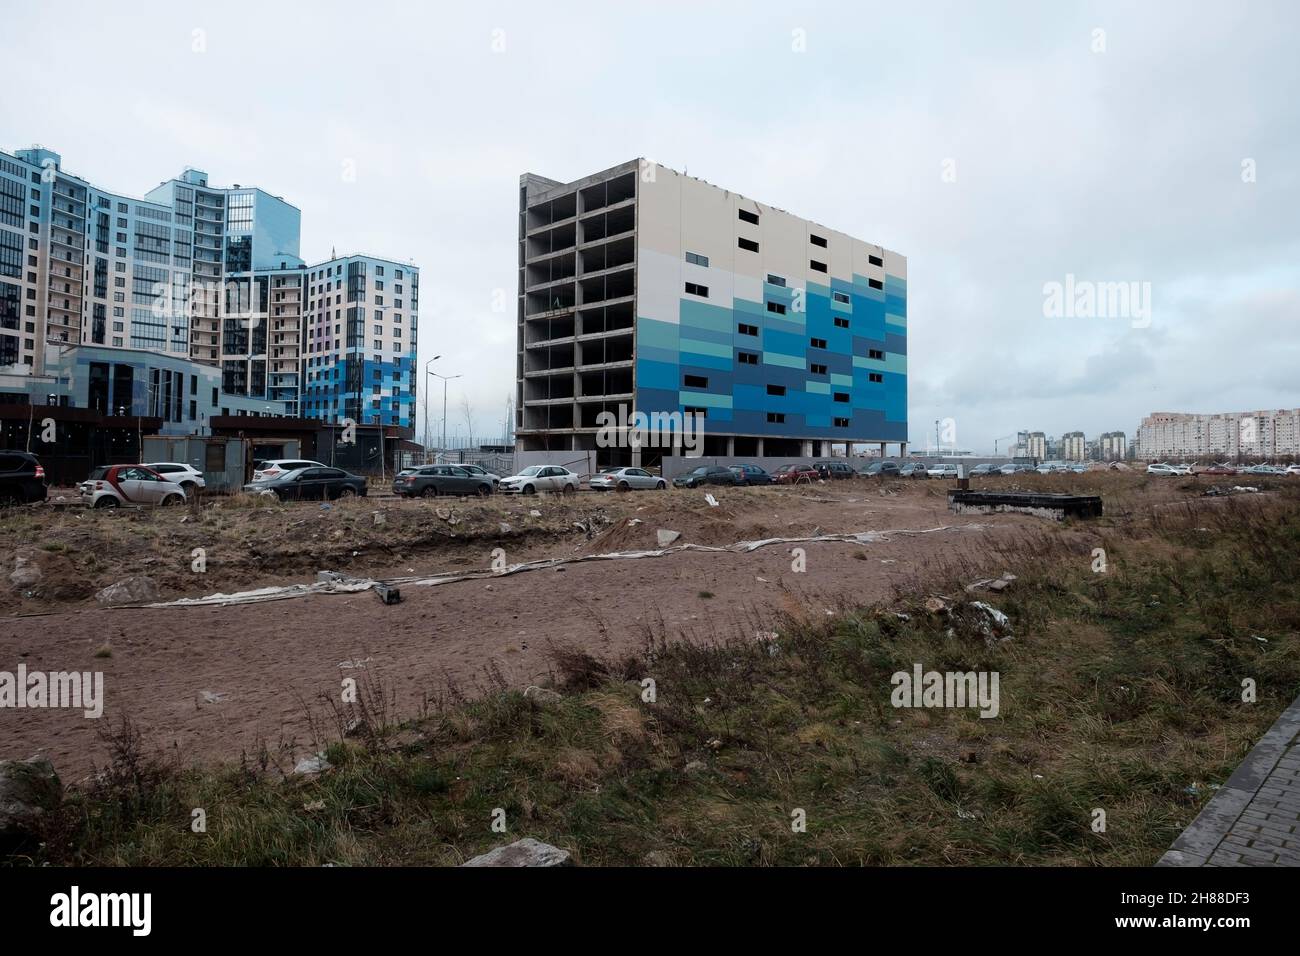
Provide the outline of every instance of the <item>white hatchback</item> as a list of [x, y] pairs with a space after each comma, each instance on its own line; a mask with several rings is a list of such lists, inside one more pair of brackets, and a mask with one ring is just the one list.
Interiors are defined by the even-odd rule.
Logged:
[[164, 462], [160, 463], [144, 463], [144, 467], [148, 468], [167, 479], [180, 485], [188, 496], [197, 490], [205, 490], [206, 484], [203, 473], [189, 464]]

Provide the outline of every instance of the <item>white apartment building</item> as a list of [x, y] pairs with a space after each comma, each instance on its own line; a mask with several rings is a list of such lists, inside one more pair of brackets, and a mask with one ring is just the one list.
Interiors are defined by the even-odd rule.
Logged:
[[1205, 456], [1271, 458], [1300, 455], [1300, 409], [1273, 410], [1207, 414], [1156, 412], [1144, 418], [1137, 432], [1137, 455], [1141, 458], [1196, 458]]

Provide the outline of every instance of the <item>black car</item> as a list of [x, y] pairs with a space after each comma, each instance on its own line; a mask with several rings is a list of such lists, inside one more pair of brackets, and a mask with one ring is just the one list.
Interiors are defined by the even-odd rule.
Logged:
[[894, 461], [875, 461], [870, 464], [859, 473], [865, 477], [897, 477], [900, 472], [900, 467], [898, 463]]
[[969, 473], [971, 477], [996, 475], [1000, 473], [1000, 466], [990, 463], [981, 463], [973, 468]]
[[394, 479], [392, 492], [400, 497], [452, 495], [456, 496], [473, 495], [486, 496], [494, 491], [492, 479], [485, 473], [481, 475], [474, 474], [459, 465], [428, 465], [400, 475]]
[[244, 486], [244, 492], [271, 495], [281, 500], [328, 500], [367, 495], [367, 483], [365, 478], [338, 469], [325, 467], [308, 467], [287, 472], [273, 479], [254, 482]]
[[829, 461], [825, 460], [812, 463], [822, 480], [845, 479], [856, 477], [856, 472], [846, 461]]
[[44, 501], [47, 496], [47, 489], [44, 470], [35, 455], [24, 451], [12, 450], [0, 451], [0, 505], [21, 504]]
[[673, 487], [686, 488], [693, 488], [705, 485], [737, 485], [742, 483], [741, 479], [736, 474], [726, 467], [714, 466], [700, 466], [673, 479]]
[[729, 466], [729, 470], [738, 478], [737, 484], [748, 485], [769, 485], [774, 483], [774, 477], [759, 466], [747, 463], [743, 463]]

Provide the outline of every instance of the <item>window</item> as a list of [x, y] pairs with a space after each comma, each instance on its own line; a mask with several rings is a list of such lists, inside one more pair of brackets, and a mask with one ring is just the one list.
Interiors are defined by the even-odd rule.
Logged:
[[708, 287], [700, 284], [690, 282], [686, 282], [684, 287], [686, 293], [697, 296], [707, 298], [708, 296]]
[[684, 254], [686, 262], [704, 267], [708, 267], [709, 263], [709, 257], [688, 251]]
[[778, 303], [769, 301], [767, 304], [767, 311], [777, 314], [783, 315], [787, 313], [787, 309], [785, 305]]
[[844, 304], [850, 304], [850, 297], [848, 294], [840, 292], [834, 292], [832, 293], [834, 301]]
[[868, 358], [878, 360], [883, 360], [885, 357], [883, 350], [873, 349], [869, 349]]
[[810, 268], [821, 273], [827, 273], [828, 269], [825, 263], [815, 260], [810, 260]]
[[684, 386], [690, 388], [699, 388], [703, 389], [708, 387], [708, 377], [686, 374], [684, 377]]
[[738, 355], [739, 364], [759, 365], [759, 357], [757, 353], [754, 353], [741, 351]]
[[880, 373], [869, 373], [869, 382], [876, 383], [883, 383], [883, 375]]
[[810, 344], [812, 348], [823, 349], [827, 349], [827, 342], [825, 339], [815, 338], [810, 338]]
[[868, 258], [869, 263], [874, 266], [883, 266], [883, 261], [881, 257], [874, 255], [869, 255]]
[[766, 417], [767, 423], [785, 423], [785, 417], [784, 413], [778, 413], [768, 412]]
[[759, 218], [758, 214], [741, 209], [742, 210], [738, 210], [738, 216], [740, 220], [756, 225], [759, 224]]
[[738, 330], [740, 334], [755, 336], [759, 335], [757, 326], [741, 323], [738, 326]]
[[829, 372], [825, 364], [812, 363], [810, 366], [810, 373], [817, 375], [825, 375]]
[[738, 238], [738, 244], [739, 248], [756, 253], [759, 251], [759, 243], [743, 238]]
[[833, 418], [833, 426], [839, 428], [847, 428], [850, 424], [850, 418]]
[[767, 394], [773, 396], [785, 396], [786, 392], [786, 386], [769, 384], [766, 388]]
[[849, 328], [850, 324], [849, 320], [846, 318], [838, 316], [834, 318], [834, 326], [841, 328]]
[[786, 287], [786, 279], [782, 277], [770, 274], [767, 275], [767, 282], [770, 284], [781, 287]]
[[814, 234], [810, 234], [809, 239], [812, 244], [824, 248], [828, 247], [827, 240], [823, 237]]
[[834, 395], [834, 402], [847, 403], [850, 401], [850, 397], [849, 393], [836, 392]]
[[881, 281], [873, 278], [868, 280], [870, 288], [875, 289], [882, 289], [883, 285]]

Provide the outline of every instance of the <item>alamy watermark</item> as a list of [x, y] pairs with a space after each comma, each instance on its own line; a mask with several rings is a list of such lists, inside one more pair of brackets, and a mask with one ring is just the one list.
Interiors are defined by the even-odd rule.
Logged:
[[1048, 318], [1102, 318], [1129, 319], [1133, 328], [1144, 329], [1150, 326], [1152, 314], [1151, 297], [1151, 283], [1134, 281], [1100, 282], [1078, 279], [1071, 273], [1066, 275], [1064, 282], [1050, 281], [1043, 285], [1043, 315]]
[[102, 716], [104, 695], [104, 676], [102, 672], [28, 671], [26, 664], [20, 664], [16, 672], [0, 671], [0, 709], [49, 709], [62, 708], [81, 709], [85, 718], [96, 719]]
[[952, 672], [924, 671], [921, 663], [915, 663], [912, 672], [904, 671], [895, 672], [891, 678], [891, 705], [896, 708], [978, 708], [980, 718], [996, 718], [1000, 710], [999, 672]]
[[612, 411], [603, 410], [596, 417], [597, 430], [596, 443], [598, 448], [672, 448], [680, 446], [685, 457], [699, 457], [702, 453], [705, 416], [694, 412], [629, 412], [627, 405], [619, 404], [617, 417]]

